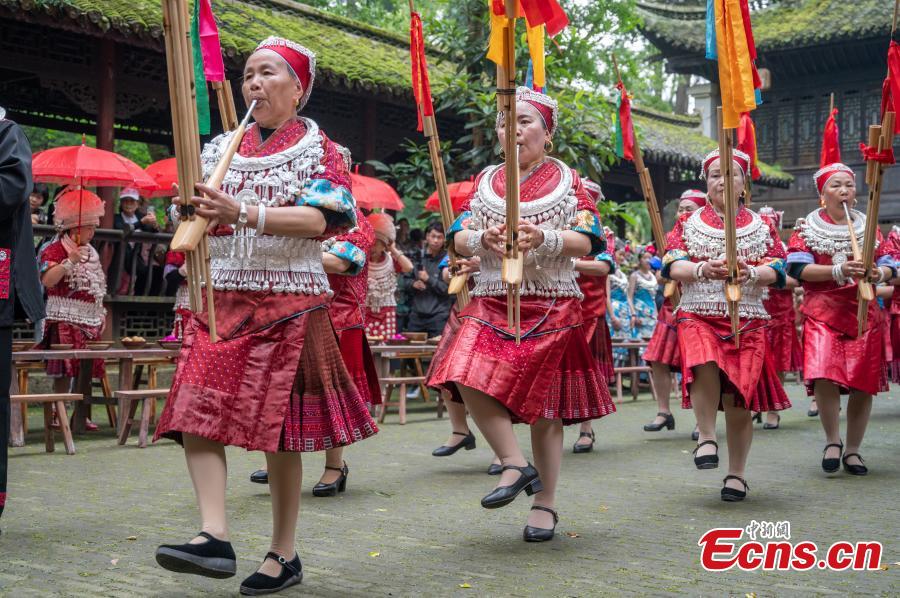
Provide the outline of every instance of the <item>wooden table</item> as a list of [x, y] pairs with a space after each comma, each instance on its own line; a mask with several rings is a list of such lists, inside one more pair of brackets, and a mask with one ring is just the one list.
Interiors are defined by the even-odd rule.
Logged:
[[[102, 400], [93, 398], [92, 379], [92, 371], [94, 360], [119, 360], [119, 390], [131, 390], [133, 385], [134, 359], [155, 358], [175, 358], [180, 351], [155, 347], [138, 349], [115, 348], [100, 350], [76, 349], [64, 350], [32, 350], [12, 352], [13, 365], [18, 362], [43, 361], [54, 359], [80, 359], [80, 369], [76, 384], [75, 392], [83, 395], [84, 399], [76, 404], [72, 419], [72, 433], [83, 434], [89, 410], [91, 404], [108, 404], [115, 399], [106, 396]], [[14, 410], [10, 421], [12, 446], [23, 446], [22, 427], [18, 411]], [[123, 405], [119, 401], [119, 425], [123, 423], [122, 412]], [[17, 380], [14, 374], [11, 383], [16, 387], [10, 394], [15, 394], [17, 390]]]
[[[380, 378], [390, 377], [390, 363], [391, 359], [427, 359], [432, 357], [436, 351], [437, 345], [429, 343], [423, 344], [406, 344], [398, 345], [378, 344], [370, 347], [378, 374]], [[424, 385], [420, 385], [423, 396], [427, 396], [427, 390]]]

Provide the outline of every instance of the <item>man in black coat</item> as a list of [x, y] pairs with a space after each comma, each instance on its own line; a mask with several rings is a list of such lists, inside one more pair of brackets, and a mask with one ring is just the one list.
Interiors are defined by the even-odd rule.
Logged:
[[32, 188], [31, 153], [29, 142], [20, 128], [13, 122], [5, 119], [5, 111], [0, 107], [0, 516], [6, 503], [7, 463], [10, 423], [10, 399], [9, 392], [11, 381], [12, 327], [17, 310], [21, 310], [28, 319], [35, 323], [44, 318], [44, 305], [34, 252], [33, 237], [28, 196]]

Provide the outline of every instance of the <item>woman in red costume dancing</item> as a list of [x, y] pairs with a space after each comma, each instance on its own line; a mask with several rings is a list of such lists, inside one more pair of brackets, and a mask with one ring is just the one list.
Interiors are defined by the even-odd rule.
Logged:
[[[375, 434], [377, 430], [367, 410], [366, 401], [343, 362], [328, 310], [330, 287], [322, 262], [322, 241], [353, 228], [358, 220], [347, 168], [336, 144], [329, 140], [314, 121], [297, 116], [311, 93], [315, 70], [315, 55], [299, 44], [280, 38], [268, 38], [257, 47], [245, 64], [242, 90], [245, 103], [257, 100], [254, 117], [227, 172], [221, 193], [199, 183], [196, 188], [207, 197], [193, 197], [197, 213], [210, 219], [211, 276], [215, 294], [218, 343], [210, 342], [206, 311], [193, 314], [185, 324], [184, 339], [173, 384], [155, 435], [178, 440], [183, 445], [201, 516], [201, 533], [185, 544], [159, 546], [156, 562], [172, 571], [227, 578], [237, 571], [225, 513], [226, 445], [265, 452], [272, 503], [273, 530], [271, 546], [257, 572], [242, 581], [240, 593], [254, 595], [276, 592], [301, 582], [303, 573], [295, 542], [302, 473], [300, 453], [342, 447]], [[219, 161], [232, 135], [228, 132], [208, 144], [202, 154], [204, 173], [208, 175]]]
[[[643, 427], [644, 431], [657, 432], [663, 429], [674, 430], [675, 420], [670, 407], [670, 399], [672, 388], [672, 372], [680, 370], [681, 363], [675, 318], [671, 298], [666, 297], [659, 312], [658, 323], [642, 358], [650, 365], [654, 384], [658, 412], [654, 420]], [[690, 189], [681, 194], [676, 213], [676, 220], [686, 214], [690, 214], [706, 205], [706, 192]]]
[[[460, 312], [461, 323], [441, 361], [432, 368], [429, 384], [458, 390], [470, 414], [503, 465], [498, 486], [481, 500], [484, 508], [498, 508], [509, 504], [524, 490], [535, 499], [522, 537], [527, 541], [552, 540], [556, 527], [555, 494], [562, 457], [563, 425], [599, 418], [615, 411], [604, 377], [585, 340], [580, 302], [582, 298], [571, 259], [602, 252], [606, 244], [597, 212], [576, 174], [563, 163], [546, 155], [557, 125], [557, 102], [545, 95], [520, 86], [517, 92], [517, 135], [522, 217], [519, 223], [505, 223], [505, 178], [503, 165], [489, 167], [479, 175], [474, 196], [449, 232], [457, 252], [465, 256], [479, 255], [482, 265], [471, 303]], [[522, 340], [519, 346], [507, 323], [506, 287], [500, 273], [507, 225], [517, 227], [525, 265], [520, 294]], [[536, 467], [527, 462], [513, 431], [513, 422], [529, 423]], [[497, 128], [501, 146], [504, 141], [503, 114], [499, 114]]]
[[[803, 375], [809, 394], [814, 394], [827, 443], [823, 454], [822, 467], [826, 473], [836, 473], [842, 465], [851, 475], [866, 475], [868, 470], [859, 452], [871, 412], [873, 395], [888, 390], [885, 363], [887, 337], [883, 311], [874, 300], [869, 304], [867, 327], [858, 338], [857, 303], [857, 281], [866, 277], [864, 263], [853, 259], [850, 235], [845, 210], [849, 210], [857, 242], [862, 245], [865, 228], [865, 215], [853, 209], [857, 194], [854, 171], [843, 163], [833, 163], [815, 172], [814, 180], [820, 195], [820, 207], [798, 222], [789, 243], [788, 272], [803, 283], [804, 299], [801, 310], [805, 317], [803, 328]], [[868, 278], [873, 282], [890, 281], [897, 273], [888, 247], [878, 230], [876, 241], [876, 267]], [[839, 420], [840, 394], [848, 394], [846, 447], [841, 439]]]
[[[784, 286], [784, 250], [776, 231], [755, 213], [741, 205], [736, 216], [736, 241], [742, 298], [739, 304], [739, 347], [735, 346], [724, 290], [728, 269], [724, 259], [725, 245], [723, 220], [725, 179], [717, 150], [705, 157], [702, 173], [706, 179], [708, 203], [705, 207], [679, 219], [670, 235], [662, 274], [681, 283], [682, 295], [676, 314], [682, 369], [682, 393], [684, 406], [693, 406], [699, 429], [699, 442], [693, 454], [697, 469], [718, 468], [718, 446], [716, 438], [717, 409], [725, 410], [729, 465], [721, 493], [722, 500], [731, 502], [744, 500], [749, 489], [744, 477], [753, 433], [751, 412], [782, 410], [790, 405], [767, 353], [765, 331], [769, 318], [762, 304], [768, 286]], [[743, 195], [751, 159], [742, 152], [734, 150], [734, 193]]]

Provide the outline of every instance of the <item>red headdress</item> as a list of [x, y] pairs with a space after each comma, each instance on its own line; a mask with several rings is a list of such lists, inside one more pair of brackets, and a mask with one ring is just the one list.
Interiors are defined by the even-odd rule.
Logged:
[[301, 45], [281, 37], [270, 36], [261, 42], [253, 52], [264, 50], [272, 51], [282, 57], [303, 86], [303, 95], [300, 100], [298, 108], [302, 109], [306, 104], [311, 93], [315, 77], [316, 59], [315, 53]]
[[694, 189], [690, 189], [683, 192], [678, 201], [689, 200], [700, 208], [704, 207], [706, 204], [706, 193], [702, 191]]
[[855, 173], [851, 168], [841, 163], [832, 163], [818, 170], [813, 176], [819, 194], [821, 195], [826, 184], [829, 179], [836, 174], [843, 172], [849, 174], [855, 181]]
[[[751, 159], [749, 155], [744, 152], [734, 148], [732, 157], [734, 162], [740, 167], [745, 180], [749, 177], [750, 171]], [[707, 154], [703, 162], [703, 177], [704, 179], [708, 177], [709, 170], [712, 163], [719, 159], [719, 150], [718, 148]]]

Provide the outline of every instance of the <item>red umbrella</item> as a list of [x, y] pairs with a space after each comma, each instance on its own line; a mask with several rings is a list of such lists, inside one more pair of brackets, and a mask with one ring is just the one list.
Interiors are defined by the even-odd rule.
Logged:
[[[459, 213], [463, 204], [471, 195], [475, 187], [474, 178], [467, 181], [457, 182], [448, 184], [448, 189], [450, 196], [453, 213]], [[440, 212], [440, 206], [437, 191], [435, 191], [427, 200], [425, 204], [425, 209], [434, 212]]]
[[39, 152], [33, 156], [32, 167], [34, 182], [66, 184], [76, 184], [86, 186], [114, 186], [119, 187], [134, 186], [140, 189], [153, 189], [157, 187], [157, 183], [132, 161], [116, 153], [89, 147], [83, 144], [79, 146], [68, 146], [49, 149]]
[[356, 200], [358, 207], [369, 209], [380, 208], [394, 210], [402, 210], [405, 206], [395, 190], [385, 182], [375, 178], [361, 175], [354, 173], [350, 173], [353, 190], [353, 195]]
[[146, 190], [141, 193], [144, 197], [170, 197], [177, 194], [176, 186], [178, 182], [177, 163], [175, 157], [161, 160], [149, 165], [144, 171], [156, 181], [156, 188], [152, 190]]

